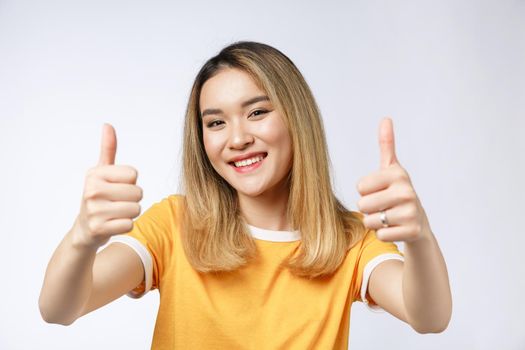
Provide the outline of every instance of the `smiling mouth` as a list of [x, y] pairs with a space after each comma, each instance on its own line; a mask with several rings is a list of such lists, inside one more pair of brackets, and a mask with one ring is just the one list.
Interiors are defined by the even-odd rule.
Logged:
[[240, 168], [247, 167], [254, 164], [261, 162], [263, 159], [267, 157], [268, 153], [265, 152], [254, 157], [240, 161], [236, 162], [229, 162], [229, 164], [236, 168]]

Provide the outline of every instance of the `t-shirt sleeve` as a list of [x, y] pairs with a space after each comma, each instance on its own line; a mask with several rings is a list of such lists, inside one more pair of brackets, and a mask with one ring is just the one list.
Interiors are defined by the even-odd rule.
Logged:
[[356, 263], [357, 265], [357, 279], [356, 277], [357, 291], [355, 300], [363, 302], [371, 311], [379, 312], [383, 312], [385, 311], [370, 298], [367, 290], [370, 276], [373, 270], [381, 263], [387, 260], [394, 259], [404, 261], [404, 254], [400, 251], [395, 243], [391, 242], [385, 242], [378, 239], [376, 235], [376, 231], [368, 228], [360, 245]]
[[120, 235], [112, 236], [108, 243], [109, 244], [117, 242], [125, 244], [133, 249], [141, 259], [144, 269], [145, 274], [144, 279], [141, 284], [126, 294], [132, 298], [140, 298], [150, 290], [154, 289], [158, 289], [160, 280], [169, 257], [170, 248], [172, 243], [171, 234], [171, 214], [173, 209], [171, 203], [173, 199], [171, 196], [163, 199], [159, 202], [154, 203], [151, 207], [134, 220], [133, 228], [130, 232]]

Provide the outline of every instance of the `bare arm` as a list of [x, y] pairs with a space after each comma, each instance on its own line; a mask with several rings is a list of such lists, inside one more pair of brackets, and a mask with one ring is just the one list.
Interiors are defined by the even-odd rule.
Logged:
[[371, 274], [369, 282], [369, 294], [374, 302], [393, 315], [409, 324], [420, 333], [439, 333], [446, 329], [451, 317], [452, 309], [452, 300], [446, 265], [436, 240], [429, 231], [424, 238], [414, 243], [405, 242], [405, 262], [394, 260], [387, 260], [376, 267]]
[[65, 237], [55, 251], [48, 265], [39, 299], [39, 306], [42, 317], [47, 322], [68, 325], [74, 322], [87, 300], [91, 292], [92, 284], [92, 271], [97, 249], [96, 247], [92, 248], [75, 245], [73, 241], [73, 231], [78, 228], [76, 220], [75, 224]]
[[132, 249], [121, 243], [112, 243], [96, 255], [96, 249], [75, 245], [72, 232], [75, 227], [66, 235], [54, 253], [48, 265], [45, 276], [39, 300], [39, 306], [42, 317], [46, 322], [67, 325], [72, 324], [76, 319], [107, 304], [128, 292], [140, 284], [144, 279], [144, 270], [141, 260]]
[[80, 210], [72, 228], [66, 235], [55, 251], [48, 265], [39, 299], [39, 306], [42, 317], [47, 322], [68, 325], [72, 323], [79, 317], [108, 303], [139, 285], [144, 276], [141, 260], [132, 249], [122, 244], [111, 244], [97, 255], [97, 250], [107, 242], [111, 236], [129, 232], [133, 227], [133, 218], [140, 214], [140, 206], [138, 202], [142, 199], [142, 189], [136, 185], [137, 171], [132, 167], [114, 165], [116, 149], [116, 136], [113, 127], [104, 125], [101, 152], [99, 164], [87, 172]]
[[139, 285], [144, 282], [145, 276], [144, 268], [141, 260], [135, 251], [124, 243], [116, 242], [111, 244], [98, 253], [95, 260], [93, 268], [93, 278], [91, 294], [79, 315], [80, 317], [105, 305], [127, 293]]
[[369, 293], [374, 302], [395, 316], [407, 322], [419, 333], [436, 333], [444, 331], [447, 327], [452, 313], [452, 300], [446, 265], [436, 239], [433, 234], [427, 216], [417, 195], [407, 172], [400, 164], [395, 153], [393, 125], [391, 119], [387, 118], [381, 121], [379, 132], [380, 158], [381, 169], [365, 177], [358, 183], [358, 190], [362, 196], [358, 204], [359, 208], [365, 213], [370, 213], [364, 219], [365, 226], [375, 230], [378, 239], [388, 242], [405, 241], [405, 262], [388, 260], [377, 266], [371, 274], [369, 282]]
[[413, 243], [409, 242], [405, 242], [405, 265], [403, 271], [403, 295], [405, 303], [407, 316], [414, 329], [420, 332], [441, 332], [446, 329], [450, 320], [452, 312], [452, 300], [446, 265], [436, 240], [430, 231], [424, 234], [426, 238]]

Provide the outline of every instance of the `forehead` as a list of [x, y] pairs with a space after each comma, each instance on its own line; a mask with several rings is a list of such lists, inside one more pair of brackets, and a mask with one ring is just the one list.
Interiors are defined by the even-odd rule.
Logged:
[[249, 74], [242, 70], [234, 68], [223, 68], [215, 75], [206, 81], [202, 87], [199, 102], [201, 110], [208, 108], [218, 108], [229, 105], [237, 105], [246, 100], [258, 95], [264, 94], [264, 90], [260, 88], [255, 80]]

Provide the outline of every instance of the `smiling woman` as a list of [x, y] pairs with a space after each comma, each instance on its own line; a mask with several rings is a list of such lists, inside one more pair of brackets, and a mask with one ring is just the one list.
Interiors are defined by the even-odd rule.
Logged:
[[[40, 299], [41, 315], [49, 322], [67, 324], [125, 294], [136, 299], [153, 289], [160, 290], [160, 301], [152, 348], [233, 349], [347, 349], [351, 306], [357, 300], [374, 309], [384, 309], [422, 333], [443, 331], [450, 319], [451, 301], [445, 265], [423, 209], [406, 173], [395, 157], [392, 123], [389, 119], [383, 121], [380, 128], [381, 170], [362, 179], [357, 187], [363, 197], [358, 204], [364, 214], [347, 210], [334, 195], [329, 172], [329, 160], [321, 117], [312, 93], [301, 74], [289, 58], [273, 47], [255, 42], [239, 42], [228, 46], [205, 63], [195, 79], [186, 112], [183, 149], [183, 194], [170, 195], [155, 204], [133, 222], [129, 219], [139, 215], [142, 190], [135, 185], [137, 173], [133, 168], [115, 165], [116, 137], [113, 127], [105, 126], [99, 165], [88, 172], [81, 209], [74, 226], [57, 249], [49, 265]], [[406, 254], [399, 251], [393, 240], [405, 240]], [[95, 251], [109, 240], [109, 245], [100, 252]]]
[[[327, 149], [321, 118], [314, 98], [303, 77], [291, 60], [279, 51], [267, 45], [253, 42], [241, 42], [225, 48], [216, 56], [206, 62], [196, 77], [188, 104], [185, 130], [183, 176], [186, 206], [184, 230], [191, 239], [183, 239], [189, 260], [196, 269], [203, 272], [234, 270], [244, 265], [256, 255], [256, 247], [245, 224], [273, 230], [301, 231], [302, 244], [296, 256], [282, 263], [295, 275], [312, 278], [333, 273], [344, 259], [348, 248], [363, 237], [364, 227], [358, 217], [345, 209], [333, 194], [329, 174]], [[261, 162], [249, 167], [238, 167], [229, 163], [236, 160], [244, 160], [258, 155], [265, 155]], [[200, 254], [203, 250], [211, 254]], [[211, 200], [202, 201], [203, 197]]]
[[[287, 175], [290, 171], [292, 159], [291, 139], [287, 128], [279, 112], [273, 106], [269, 99], [248, 74], [239, 69], [225, 68], [207, 81], [203, 86], [200, 98], [200, 105], [202, 110], [203, 139], [206, 155], [216, 172], [236, 190], [241, 211], [253, 197], [258, 201], [263, 197], [270, 198], [278, 202], [286, 202], [288, 195]], [[205, 115], [207, 105], [222, 106], [222, 109], [212, 109], [222, 112]], [[257, 217], [245, 217], [246, 222], [257, 225]]]

